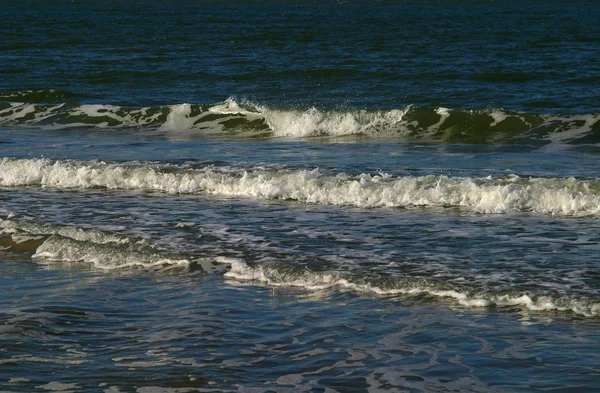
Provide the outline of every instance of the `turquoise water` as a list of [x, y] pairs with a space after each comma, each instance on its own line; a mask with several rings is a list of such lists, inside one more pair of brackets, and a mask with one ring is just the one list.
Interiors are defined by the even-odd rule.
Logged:
[[0, 384], [3, 391], [214, 392], [352, 392], [588, 392], [600, 389], [599, 365], [600, 265], [600, 188], [598, 156], [600, 121], [600, 31], [597, 2], [361, 2], [149, 2], [53, 2], [4, 5], [0, 20]]

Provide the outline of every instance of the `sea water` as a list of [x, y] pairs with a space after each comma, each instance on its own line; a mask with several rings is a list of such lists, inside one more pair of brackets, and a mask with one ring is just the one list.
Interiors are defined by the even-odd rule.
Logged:
[[267, 1], [147, 1], [129, 2], [57, 1], [3, 4], [0, 19], [0, 387], [6, 392], [363, 392], [591, 392], [600, 390], [600, 163], [600, 27], [598, 2], [486, 1], [399, 2], [335, 1], [299, 2]]

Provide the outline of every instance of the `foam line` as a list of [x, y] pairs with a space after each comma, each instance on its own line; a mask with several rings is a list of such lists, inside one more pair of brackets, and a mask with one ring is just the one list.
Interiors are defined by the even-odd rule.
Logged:
[[99, 129], [147, 129], [165, 132], [191, 132], [209, 135], [234, 135], [241, 138], [251, 137], [290, 138], [339, 137], [359, 135], [371, 138], [393, 138], [485, 143], [533, 138], [547, 145], [546, 149], [561, 149], [584, 138], [590, 144], [589, 136], [600, 129], [600, 114], [596, 113], [562, 116], [521, 112], [490, 108], [469, 110], [443, 108], [420, 108], [414, 105], [397, 108], [372, 110], [362, 109], [277, 108], [232, 98], [213, 104], [197, 104], [183, 103], [171, 105], [139, 108], [130, 108], [106, 104], [75, 104], [56, 101], [62, 93], [48, 93], [50, 102], [45, 103], [25, 101], [45, 94], [32, 92], [20, 94], [16, 92], [0, 98], [0, 125], [56, 129], [79, 127]]
[[555, 215], [577, 216], [596, 215], [600, 214], [600, 182], [596, 180], [568, 178], [526, 178], [515, 175], [493, 178], [450, 177], [436, 175], [395, 177], [385, 174], [373, 174], [350, 175], [342, 173], [335, 175], [321, 173], [319, 169], [309, 170], [221, 167], [206, 166], [202, 168], [190, 169], [182, 167], [140, 163], [128, 163], [122, 164], [88, 161], [58, 161], [43, 159], [18, 159], [2, 158], [0, 162], [0, 186], [37, 186], [64, 189], [78, 189], [101, 188], [120, 190], [139, 190], [156, 191], [174, 194], [192, 194], [205, 193], [226, 196], [236, 196], [267, 199], [295, 200], [300, 202], [313, 204], [353, 206], [365, 208], [432, 207], [460, 207], [479, 213], [531, 212]]
[[593, 300], [581, 297], [563, 296], [551, 296], [543, 294], [535, 295], [519, 292], [498, 294], [488, 291], [478, 291], [457, 287], [449, 289], [434, 281], [401, 279], [389, 280], [383, 285], [371, 282], [358, 283], [340, 273], [324, 272], [317, 272], [305, 270], [294, 270], [280, 266], [250, 266], [241, 260], [228, 258], [225, 262], [231, 263], [231, 270], [225, 273], [225, 277], [236, 280], [260, 282], [271, 286], [284, 287], [298, 287], [313, 291], [335, 288], [346, 289], [361, 293], [368, 293], [383, 296], [406, 295], [426, 295], [434, 297], [451, 299], [462, 306], [469, 307], [501, 307], [516, 306], [535, 311], [569, 312], [588, 317], [596, 317], [600, 315], [600, 303]]

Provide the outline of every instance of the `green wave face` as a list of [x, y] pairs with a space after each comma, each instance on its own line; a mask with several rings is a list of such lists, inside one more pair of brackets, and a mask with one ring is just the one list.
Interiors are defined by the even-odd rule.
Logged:
[[101, 104], [78, 104], [69, 101], [70, 93], [52, 91], [7, 92], [0, 96], [0, 125], [5, 127], [51, 129], [86, 128], [108, 130], [113, 129], [171, 131], [187, 131], [208, 135], [245, 137], [280, 138], [348, 137], [385, 138], [405, 139], [430, 142], [490, 144], [495, 143], [522, 143], [525, 139], [542, 144], [551, 143], [595, 143], [600, 141], [600, 113], [568, 115], [541, 114], [489, 108], [469, 110], [418, 107], [412, 105], [402, 108], [383, 110], [348, 109], [322, 110], [315, 108], [275, 108], [230, 98], [223, 102], [214, 104], [180, 104], [150, 107], [129, 107]]

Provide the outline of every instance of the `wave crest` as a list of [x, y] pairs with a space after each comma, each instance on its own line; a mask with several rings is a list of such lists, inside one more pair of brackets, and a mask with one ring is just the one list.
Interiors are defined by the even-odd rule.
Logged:
[[36, 159], [20, 159], [2, 158], [0, 162], [0, 186], [34, 186], [73, 189], [103, 188], [121, 190], [143, 190], [179, 194], [209, 194], [267, 199], [292, 200], [312, 204], [354, 206], [364, 208], [402, 208], [411, 207], [464, 208], [476, 213], [490, 213], [529, 212], [565, 216], [600, 215], [600, 181], [595, 179], [521, 177], [517, 175], [478, 178], [474, 177], [450, 177], [442, 175], [410, 176], [392, 176], [384, 173], [352, 175], [343, 173], [325, 173], [316, 168], [311, 170], [304, 169], [255, 167], [243, 168], [227, 166], [218, 167], [213, 165], [176, 165], [138, 162], [124, 163], [110, 163], [94, 161], [83, 161]]
[[250, 266], [241, 260], [230, 259], [226, 261], [231, 264], [231, 269], [223, 275], [228, 278], [237, 280], [263, 283], [271, 286], [286, 287], [297, 287], [313, 291], [332, 289], [342, 289], [382, 296], [390, 296], [405, 295], [412, 296], [423, 295], [433, 297], [437, 299], [449, 299], [465, 307], [508, 307], [515, 306], [534, 311], [550, 311], [569, 312], [588, 317], [596, 317], [600, 315], [600, 302], [590, 298], [556, 294], [534, 294], [522, 292], [500, 292], [473, 290], [467, 288], [426, 279], [404, 278], [384, 278], [367, 281], [361, 278], [355, 278], [347, 274], [332, 272], [320, 272], [294, 268], [287, 265], [277, 264]]
[[61, 225], [52, 225], [4, 218], [0, 218], [0, 251], [16, 252], [30, 254], [32, 258], [39, 261], [54, 262], [87, 263], [98, 269], [107, 270], [121, 269], [134, 267], [145, 268], [169, 269], [177, 267], [210, 273], [219, 270], [223, 270], [227, 267], [219, 262], [214, 258], [195, 257], [169, 253], [156, 248], [142, 240], [128, 237], [104, 231]]
[[0, 95], [0, 125], [4, 126], [49, 129], [79, 128], [112, 129], [147, 129], [165, 132], [174, 131], [186, 131], [198, 134], [241, 137], [282, 138], [332, 137], [361, 136], [371, 138], [396, 138], [437, 142], [493, 143], [521, 143], [524, 139], [535, 140], [543, 144], [600, 143], [600, 113], [559, 116], [487, 108], [483, 109], [467, 110], [443, 108], [422, 108], [411, 105], [405, 107], [386, 110], [349, 109], [325, 110], [314, 108], [278, 108], [230, 98], [220, 103], [205, 105], [183, 103], [174, 105], [136, 108], [102, 104], [77, 104], [68, 100], [70, 94], [62, 92], [43, 91], [39, 92], [11, 92]]

